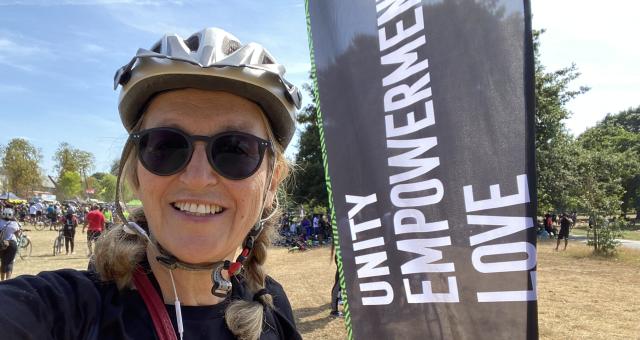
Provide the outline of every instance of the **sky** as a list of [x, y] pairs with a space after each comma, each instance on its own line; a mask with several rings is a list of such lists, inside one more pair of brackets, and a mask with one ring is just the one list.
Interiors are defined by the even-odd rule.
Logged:
[[[127, 135], [120, 122], [117, 111], [118, 92], [113, 90], [114, 71], [129, 61], [138, 48], [148, 48], [169, 31], [186, 36], [205, 27], [216, 26], [231, 32], [244, 43], [253, 41], [266, 46], [279, 62], [287, 67], [287, 79], [299, 86], [307, 82], [310, 66], [304, 7], [304, 0], [235, 1], [203, 0], [180, 1], [120, 0], [0, 0], [0, 145], [16, 137], [25, 138], [42, 150], [44, 174], [55, 175], [52, 157], [60, 142], [67, 142], [77, 148], [92, 152], [96, 158], [94, 171], [107, 171], [114, 159], [118, 158]], [[541, 57], [548, 70], [555, 70], [575, 63], [583, 75], [571, 85], [576, 88], [582, 85], [591, 87], [590, 91], [568, 104], [574, 116], [565, 123], [575, 136], [610, 113], [640, 105], [640, 47], [637, 43], [640, 21], [634, 17], [640, 10], [640, 2], [629, 0], [611, 0], [606, 2], [589, 0], [532, 0], [533, 27], [547, 29], [541, 40]], [[303, 105], [309, 103], [305, 94]]]

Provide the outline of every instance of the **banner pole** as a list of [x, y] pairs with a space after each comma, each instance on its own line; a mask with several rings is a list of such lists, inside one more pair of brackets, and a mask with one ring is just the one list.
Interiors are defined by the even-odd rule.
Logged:
[[341, 250], [339, 240], [340, 240], [337, 225], [331, 181], [329, 173], [327, 151], [324, 135], [324, 129], [318, 85], [313, 43], [311, 25], [311, 19], [309, 11], [309, 4], [310, 0], [305, 0], [305, 8], [307, 29], [311, 66], [311, 73], [314, 105], [316, 106], [316, 120], [319, 131], [322, 159], [331, 217], [330, 221], [332, 229], [332, 241], [335, 248], [336, 263], [339, 274], [339, 281], [343, 305], [345, 325], [348, 339], [353, 340], [353, 334], [351, 320], [351, 315], [348, 300]]

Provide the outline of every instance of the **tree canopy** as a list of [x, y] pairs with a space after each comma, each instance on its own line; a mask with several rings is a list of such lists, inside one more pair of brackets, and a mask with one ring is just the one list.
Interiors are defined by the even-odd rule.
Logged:
[[95, 161], [95, 159], [92, 153], [75, 148], [68, 143], [62, 141], [59, 145], [53, 157], [53, 161], [55, 162], [55, 170], [57, 171], [59, 179], [65, 172], [76, 172], [85, 175], [93, 169]]
[[80, 174], [78, 172], [70, 171], [65, 171], [60, 177], [58, 181], [58, 199], [61, 200], [73, 199], [80, 194], [82, 189], [81, 178]]
[[32, 145], [28, 140], [20, 138], [15, 138], [10, 140], [6, 147], [0, 146], [1, 166], [0, 170], [6, 178], [7, 189], [24, 198], [31, 191], [41, 186], [42, 180], [42, 175], [39, 166], [42, 156], [41, 150]]
[[317, 109], [315, 105], [315, 94], [312, 88], [307, 83], [303, 87], [312, 100], [312, 103], [307, 105], [298, 113], [297, 118], [298, 124], [302, 127], [295, 162], [299, 170], [294, 173], [294, 185], [292, 194], [295, 202], [301, 205], [307, 205], [311, 210], [315, 207], [328, 207], [328, 197], [326, 184], [324, 167], [322, 161], [322, 152], [320, 142], [320, 134], [319, 127], [317, 123]]

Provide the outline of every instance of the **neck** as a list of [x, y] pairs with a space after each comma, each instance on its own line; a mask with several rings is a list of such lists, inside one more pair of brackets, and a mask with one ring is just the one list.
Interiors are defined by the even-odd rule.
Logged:
[[[181, 305], [192, 306], [214, 305], [221, 302], [225, 299], [214, 296], [211, 292], [213, 283], [211, 278], [212, 270], [189, 271], [180, 269], [173, 269], [172, 273], [176, 291]], [[147, 256], [152, 271], [161, 288], [163, 300], [167, 304], [173, 304], [176, 300], [169, 270], [155, 259], [159, 252], [153, 247], [149, 246], [147, 249]], [[232, 258], [233, 254], [227, 258]]]

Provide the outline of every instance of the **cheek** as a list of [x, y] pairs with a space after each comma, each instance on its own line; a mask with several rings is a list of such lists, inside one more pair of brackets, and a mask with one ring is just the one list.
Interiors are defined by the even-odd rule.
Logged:
[[152, 174], [145, 169], [138, 163], [137, 169], [138, 187], [135, 191], [136, 196], [141, 200], [146, 212], [147, 208], [151, 208], [157, 205], [157, 202], [162, 195], [160, 193], [165, 185], [162, 177]]
[[237, 190], [235, 190], [239, 208], [239, 218], [246, 221], [242, 224], [246, 224], [246, 228], [251, 228], [257, 221], [259, 217], [263, 194], [264, 194], [264, 180], [255, 180], [240, 186], [236, 185]]

